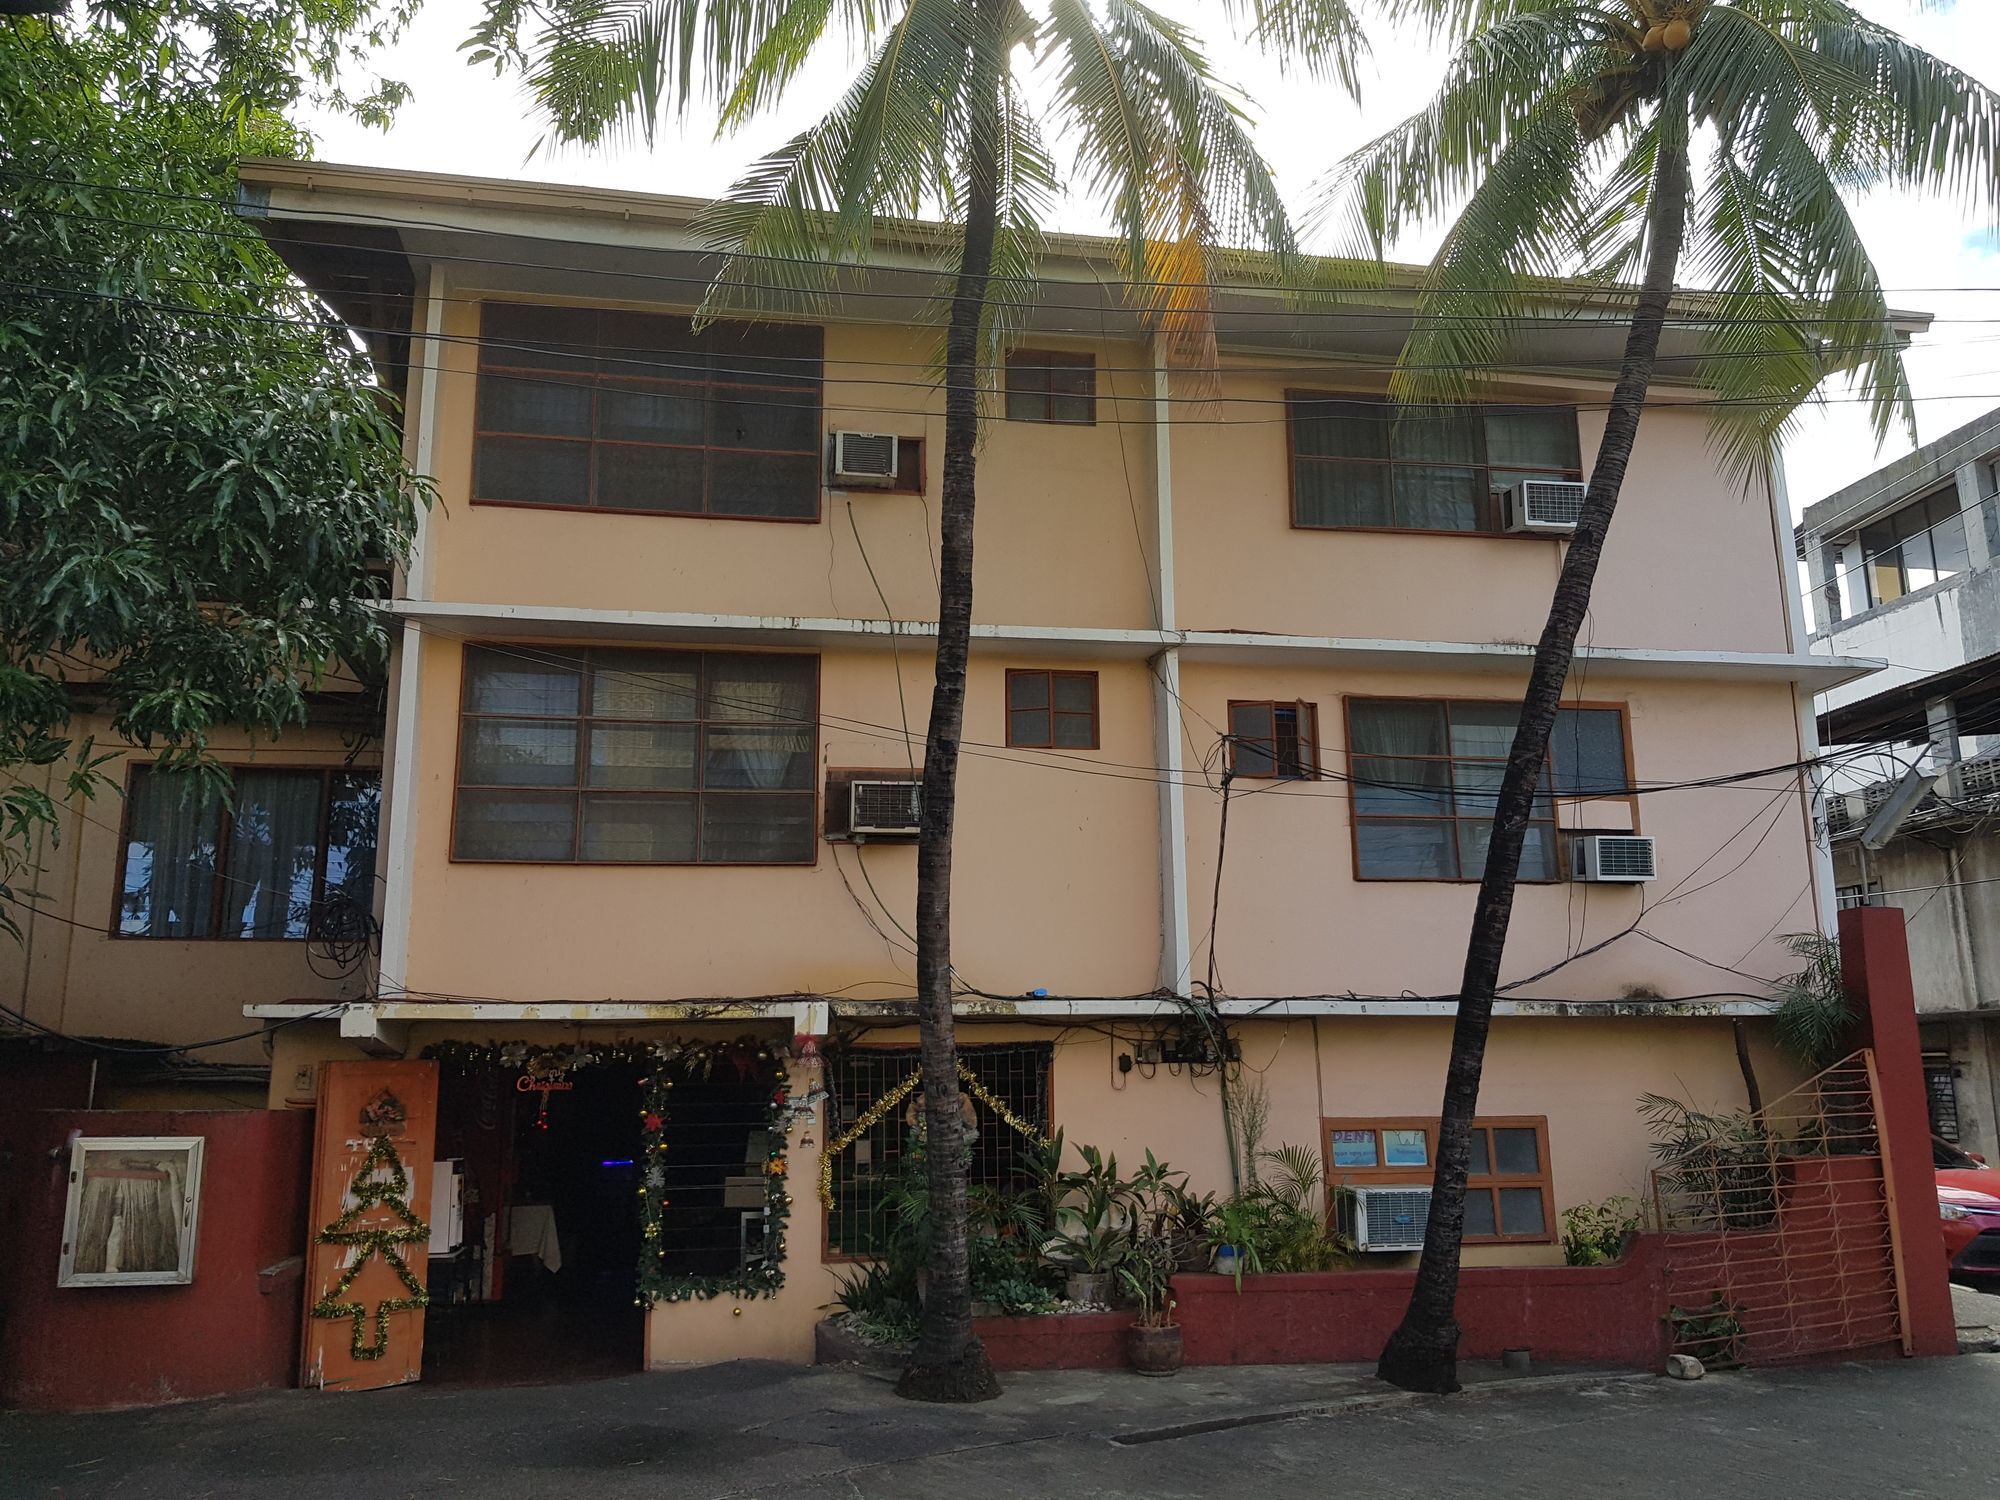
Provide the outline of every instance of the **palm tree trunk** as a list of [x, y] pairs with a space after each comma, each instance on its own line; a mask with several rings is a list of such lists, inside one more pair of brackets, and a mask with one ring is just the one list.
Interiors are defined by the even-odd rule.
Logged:
[[1476, 901], [1458, 1002], [1442, 1106], [1434, 1186], [1422, 1255], [1409, 1307], [1377, 1364], [1380, 1378], [1408, 1390], [1445, 1394], [1455, 1391], [1459, 1330], [1455, 1316], [1471, 1138], [1488, 1033], [1527, 826], [1547, 761], [1548, 745], [1604, 543], [1635, 442], [1669, 306], [1685, 227], [1689, 181], [1685, 139], [1666, 129], [1657, 155], [1649, 213], [1647, 265], [1589, 487], [1534, 658], [1518, 726], [1497, 796], [1489, 853]]
[[1000, 1395], [999, 1384], [971, 1322], [966, 1166], [953, 1010], [950, 914], [956, 777], [964, 711], [972, 614], [976, 451], [979, 421], [981, 328], [994, 255], [998, 207], [998, 77], [975, 92], [961, 261], [946, 333], [944, 368], [946, 410], [940, 521], [939, 620], [934, 682], [923, 772], [916, 917], [918, 1008], [933, 1247], [918, 1339], [896, 1392], [911, 1399], [945, 1402], [983, 1401]]

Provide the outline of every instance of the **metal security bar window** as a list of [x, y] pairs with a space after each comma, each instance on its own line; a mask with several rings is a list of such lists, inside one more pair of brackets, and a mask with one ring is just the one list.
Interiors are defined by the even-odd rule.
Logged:
[[[1347, 706], [1350, 789], [1357, 879], [1478, 880], [1483, 873], [1497, 793], [1518, 721], [1518, 704], [1460, 700], [1350, 699]], [[1555, 797], [1617, 796], [1629, 791], [1623, 714], [1617, 707], [1562, 708], [1552, 734], [1543, 794], [1535, 799], [1523, 848], [1520, 879], [1547, 883], [1559, 878], [1554, 802]]]
[[114, 936], [130, 938], [308, 939], [332, 904], [340, 901], [365, 912], [372, 908], [381, 778], [373, 770], [236, 768], [228, 800], [209, 794], [197, 777], [143, 765], [130, 772], [122, 830]]
[[1044, 350], [1015, 350], [1007, 356], [1005, 371], [1005, 408], [1007, 420], [1072, 425], [1093, 425], [1096, 420], [1095, 389], [1095, 355]]
[[[830, 1259], [866, 1258], [880, 1253], [886, 1243], [885, 1188], [898, 1173], [922, 1108], [916, 1091], [834, 1159], [833, 1204], [828, 1214], [827, 1254]], [[1049, 1128], [1049, 1073], [1054, 1048], [1047, 1043], [961, 1047], [960, 1058], [983, 1086], [1024, 1121], [1045, 1133]], [[836, 1053], [827, 1069], [832, 1132], [839, 1134], [919, 1068], [918, 1049], [856, 1047]], [[1016, 1191], [1028, 1184], [1028, 1141], [968, 1094], [971, 1156], [968, 1181], [975, 1186]]]
[[493, 302], [483, 305], [474, 490], [475, 502], [749, 519], [814, 521], [820, 514], [823, 336], [818, 328], [765, 324], [714, 324], [697, 333], [687, 318], [615, 310]]
[[568, 652], [533, 646], [474, 645], [466, 648], [453, 854], [460, 861], [659, 864], [810, 864], [815, 854], [818, 658], [814, 655], [603, 649]]
[[1495, 492], [1529, 478], [1580, 479], [1581, 473], [1575, 409], [1565, 407], [1490, 407], [1466, 411], [1404, 410], [1384, 400], [1295, 391], [1287, 393], [1294, 526], [1320, 528], [1496, 533], [1503, 527]]

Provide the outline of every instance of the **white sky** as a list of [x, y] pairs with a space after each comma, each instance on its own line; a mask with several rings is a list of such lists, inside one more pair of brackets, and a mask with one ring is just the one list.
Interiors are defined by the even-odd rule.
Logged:
[[[416, 94], [387, 135], [341, 117], [307, 115], [324, 160], [490, 176], [566, 181], [657, 192], [709, 195], [721, 192], [748, 162], [786, 139], [822, 111], [852, 76], [853, 59], [829, 55], [793, 85], [782, 108], [721, 143], [699, 126], [662, 139], [656, 148], [532, 153], [542, 130], [516, 83], [468, 66], [457, 49], [479, 9], [474, 0], [429, 0], [401, 44], [378, 59], [381, 73], [411, 84]], [[1919, 441], [1927, 442], [2000, 404], [2000, 246], [1989, 231], [1940, 204], [1880, 195], [1858, 206], [1856, 217], [1877, 259], [1894, 306], [1931, 312], [1939, 321], [1914, 345], [1909, 362], [1918, 400]], [[1220, 43], [1213, 51], [1218, 73], [1244, 87], [1256, 102], [1260, 141], [1296, 211], [1304, 212], [1311, 182], [1341, 155], [1424, 103], [1439, 68], [1439, 56], [1400, 38], [1373, 61], [1360, 107], [1335, 89], [1288, 77], [1250, 49]], [[1878, 452], [1861, 406], [1841, 403], [1807, 416], [1785, 456], [1795, 510], [1909, 450], [1900, 434]], [[1860, 7], [1994, 86], [2000, 86], [2000, 3], [1965, 0], [1946, 12], [1920, 13], [1914, 0], [1857, 0]], [[1159, 0], [1161, 8], [1218, 35], [1212, 0]], [[1098, 228], [1086, 213], [1060, 210], [1056, 228]], [[1403, 258], [1423, 259], [1430, 243], [1417, 240], [1400, 247]]]

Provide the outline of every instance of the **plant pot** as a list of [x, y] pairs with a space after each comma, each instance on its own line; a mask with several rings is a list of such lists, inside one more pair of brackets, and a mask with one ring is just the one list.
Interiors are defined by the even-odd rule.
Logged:
[[1067, 1275], [1065, 1289], [1068, 1300], [1081, 1303], [1109, 1304], [1110, 1277], [1107, 1273], [1072, 1272]]
[[1163, 1376], [1175, 1374], [1182, 1368], [1184, 1351], [1181, 1326], [1157, 1327], [1135, 1324], [1128, 1331], [1128, 1356], [1132, 1370], [1142, 1375]]
[[1213, 1269], [1217, 1274], [1234, 1277], [1237, 1273], [1241, 1256], [1238, 1248], [1228, 1245], [1222, 1245], [1215, 1248]]

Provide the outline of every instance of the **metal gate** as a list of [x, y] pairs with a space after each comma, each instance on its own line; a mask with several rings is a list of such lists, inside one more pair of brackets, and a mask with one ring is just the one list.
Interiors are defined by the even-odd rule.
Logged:
[[1857, 1349], [1905, 1345], [1901, 1273], [1885, 1175], [1878, 1082], [1872, 1053], [1864, 1050], [1845, 1058], [1755, 1114], [1705, 1116], [1663, 1100], [1651, 1100], [1656, 1122], [1672, 1138], [1673, 1150], [1651, 1173], [1651, 1208], [1666, 1237], [1667, 1316], [1673, 1349], [1718, 1365], [1787, 1363]]

